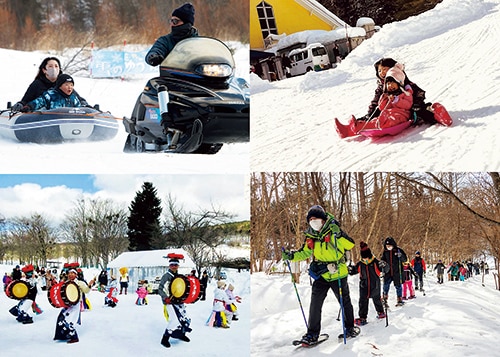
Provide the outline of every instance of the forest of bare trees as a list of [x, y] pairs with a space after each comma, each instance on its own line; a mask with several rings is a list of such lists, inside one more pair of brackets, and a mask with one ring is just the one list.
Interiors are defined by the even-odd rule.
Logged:
[[[61, 50], [65, 48], [80, 48], [93, 42], [99, 47], [119, 45], [125, 41], [129, 43], [152, 44], [156, 38], [170, 31], [168, 21], [173, 10], [187, 1], [178, 0], [10, 0], [0, 0], [0, 47], [21, 50]], [[196, 8], [195, 24], [201, 35], [215, 37], [224, 41], [232, 40], [248, 43], [249, 33], [249, 1], [233, 0], [189, 0]]]
[[364, 173], [344, 172], [340, 173], [253, 173], [251, 179], [251, 217], [252, 271], [266, 271], [272, 262], [280, 261], [282, 247], [298, 250], [303, 242], [303, 231], [307, 227], [305, 218], [310, 205], [319, 204], [337, 217], [342, 227], [357, 243], [354, 253], [354, 259], [359, 259], [359, 241], [367, 242], [376, 256], [380, 256], [382, 252], [382, 239], [388, 236], [394, 237], [398, 243], [411, 256], [415, 250], [421, 251], [424, 258], [431, 264], [442, 258], [444, 262], [470, 260], [480, 261], [491, 255], [495, 258], [497, 269], [500, 253], [500, 173]]

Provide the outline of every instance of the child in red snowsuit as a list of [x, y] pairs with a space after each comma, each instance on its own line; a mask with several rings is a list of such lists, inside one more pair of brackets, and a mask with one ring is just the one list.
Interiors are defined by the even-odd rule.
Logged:
[[378, 107], [380, 111], [379, 116], [369, 121], [360, 121], [352, 117], [348, 126], [338, 125], [337, 128], [341, 137], [345, 137], [357, 135], [361, 129], [377, 129], [388, 128], [410, 120], [410, 113], [413, 103], [413, 90], [410, 85], [405, 85], [405, 75], [401, 64], [397, 64], [388, 70], [385, 77], [384, 87], [384, 91], [378, 102]]

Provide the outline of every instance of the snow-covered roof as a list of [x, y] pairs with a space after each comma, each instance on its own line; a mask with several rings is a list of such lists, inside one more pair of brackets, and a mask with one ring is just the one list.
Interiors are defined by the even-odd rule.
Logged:
[[329, 23], [333, 23], [339, 27], [349, 26], [342, 20], [318, 2], [314, 0], [294, 0], [300, 4], [321, 19]]
[[133, 267], [145, 267], [168, 266], [168, 260], [167, 255], [170, 253], [182, 254], [184, 256], [184, 260], [180, 260], [180, 267], [185, 266], [194, 267], [195, 265], [184, 249], [166, 249], [162, 250], [136, 251], [122, 253], [108, 264], [108, 268]]
[[361, 17], [357, 20], [356, 27], [361, 27], [367, 25], [375, 25], [375, 23], [373, 19], [368, 17]]
[[277, 51], [287, 48], [300, 43], [308, 45], [315, 43], [327, 44], [346, 37], [346, 33], [349, 38], [358, 37], [365, 37], [366, 33], [365, 29], [360, 27], [349, 27], [345, 28], [339, 28], [331, 31], [319, 30], [306, 30], [291, 34], [280, 39], [275, 47]]

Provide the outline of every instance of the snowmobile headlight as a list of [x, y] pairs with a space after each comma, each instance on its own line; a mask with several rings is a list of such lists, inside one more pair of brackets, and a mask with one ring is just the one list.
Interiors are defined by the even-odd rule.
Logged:
[[212, 77], [229, 77], [232, 73], [232, 68], [230, 65], [226, 64], [201, 64], [203, 65], [199, 65], [196, 69], [196, 72], [205, 76]]

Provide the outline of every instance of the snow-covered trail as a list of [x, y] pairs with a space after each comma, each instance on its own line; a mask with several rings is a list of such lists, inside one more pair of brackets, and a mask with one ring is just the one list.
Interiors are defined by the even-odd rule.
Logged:
[[[497, 150], [498, 143], [500, 103], [500, 70], [498, 64], [500, 25], [500, 1], [446, 0], [434, 9], [418, 16], [384, 26], [381, 31], [352, 52], [336, 69], [314, 73], [270, 84], [252, 76], [252, 139], [251, 168], [255, 171], [356, 171], [392, 170], [415, 171], [423, 170], [444, 171], [479, 171], [498, 170], [500, 166]], [[365, 114], [376, 85], [373, 63], [381, 57], [392, 57], [405, 64], [408, 77], [425, 90], [427, 101], [444, 103], [455, 121], [450, 129], [439, 126], [412, 128], [401, 135], [373, 140], [357, 137], [340, 140], [335, 131], [332, 118], [338, 117], [344, 123], [352, 114], [360, 116]]]
[[[311, 349], [295, 348], [292, 344], [292, 340], [301, 337], [306, 331], [305, 324], [289, 274], [268, 276], [263, 273], [252, 274], [252, 319], [251, 344], [252, 356], [287, 356], [292, 354], [298, 357], [332, 355], [345, 357], [370, 356], [382, 356], [386, 357], [410, 355], [451, 357], [456, 356], [490, 356], [497, 350], [495, 338], [497, 334], [496, 327], [500, 314], [495, 304], [497, 292], [494, 288], [493, 275], [486, 275], [485, 286], [481, 285], [481, 276], [477, 276], [465, 281], [447, 281], [442, 285], [437, 284], [433, 272], [429, 272], [424, 282], [425, 297], [421, 291], [416, 291], [416, 299], [410, 300], [401, 308], [394, 308], [396, 300], [394, 286], [389, 290], [389, 302], [391, 306], [388, 317], [390, 323], [387, 328], [385, 319], [378, 321], [373, 303], [369, 302], [368, 324], [361, 327], [361, 333], [357, 338], [348, 341], [346, 345], [337, 342], [337, 335], [342, 332], [341, 322], [337, 319], [339, 311], [339, 304], [330, 290], [323, 306], [322, 321], [322, 332], [330, 335], [329, 340]], [[311, 289], [308, 276], [304, 273], [301, 277], [301, 284], [296, 285], [307, 318], [310, 301]], [[358, 276], [349, 276], [349, 288], [355, 317], [358, 317], [359, 281]]]

